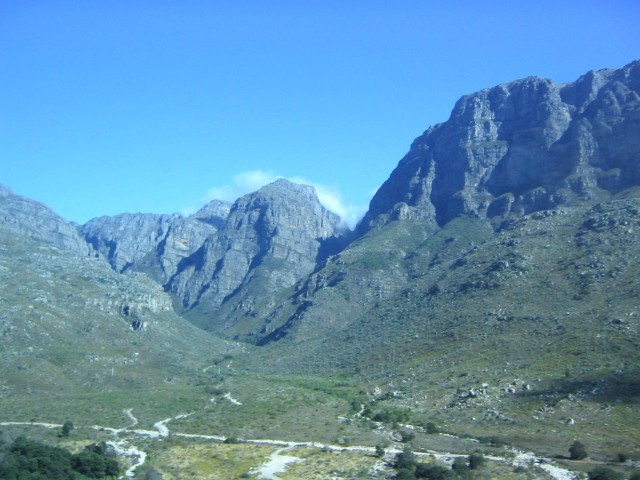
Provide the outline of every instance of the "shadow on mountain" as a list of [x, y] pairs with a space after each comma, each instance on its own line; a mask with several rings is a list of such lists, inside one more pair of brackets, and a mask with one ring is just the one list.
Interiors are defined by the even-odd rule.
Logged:
[[556, 395], [567, 396], [574, 396], [581, 400], [603, 403], [612, 402], [618, 402], [640, 404], [640, 369], [635, 371], [619, 373], [612, 373], [604, 377], [584, 379], [578, 379], [570, 377], [555, 380], [549, 388], [541, 390], [535, 390], [519, 393], [520, 396], [552, 396]]

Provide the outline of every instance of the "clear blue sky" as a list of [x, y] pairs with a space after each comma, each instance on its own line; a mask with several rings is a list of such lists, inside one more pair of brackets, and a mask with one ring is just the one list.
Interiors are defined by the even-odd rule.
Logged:
[[212, 196], [234, 197], [278, 176], [301, 179], [322, 187], [326, 199], [341, 195], [342, 209], [353, 215], [364, 207], [416, 138], [429, 126], [447, 119], [456, 100], [462, 95], [533, 74], [566, 83], [591, 69], [618, 68], [640, 57], [640, 1], [454, 1], [304, 0], [130, 1], [0, 0], [0, 181], [19, 194], [41, 200], [67, 219], [82, 223], [95, 216], [131, 212], [171, 213], [192, 211]]

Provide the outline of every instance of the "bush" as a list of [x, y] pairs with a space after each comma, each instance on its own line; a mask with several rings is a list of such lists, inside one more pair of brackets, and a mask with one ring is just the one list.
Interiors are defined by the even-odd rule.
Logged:
[[469, 457], [469, 468], [472, 470], [479, 468], [484, 465], [485, 461], [485, 459], [482, 453], [477, 452], [472, 454]]
[[426, 433], [431, 434], [435, 434], [440, 432], [440, 430], [437, 425], [433, 422], [428, 422], [425, 427], [425, 429]]
[[439, 465], [435, 465], [423, 463], [418, 463], [414, 474], [416, 478], [424, 478], [432, 480], [446, 480], [451, 479], [456, 477], [456, 473], [450, 469]]
[[70, 421], [66, 421], [62, 426], [61, 432], [61, 436], [67, 437], [74, 428], [74, 424]]
[[401, 441], [402, 443], [406, 443], [411, 441], [415, 439], [415, 435], [414, 432], [409, 431], [405, 430], [400, 430], [399, 432], [401, 437]]
[[470, 469], [467, 461], [464, 457], [459, 457], [454, 461], [452, 465], [452, 469], [458, 476], [465, 477], [469, 475]]
[[415, 456], [408, 446], [404, 448], [403, 452], [399, 453], [396, 457], [395, 468], [399, 470], [404, 469], [408, 469], [412, 471], [414, 470], [416, 465], [416, 461]]
[[29, 440], [20, 436], [11, 446], [0, 467], [0, 479], [36, 479], [63, 480], [81, 478], [101, 478], [118, 476], [120, 472], [118, 463], [114, 459], [106, 457], [106, 448], [104, 444], [90, 446], [77, 455], [73, 455], [65, 449], [49, 446]]
[[586, 449], [583, 443], [577, 440], [572, 443], [569, 449], [570, 458], [574, 460], [581, 460], [587, 458], [588, 456]]
[[244, 441], [236, 437], [227, 437], [223, 442], [223, 443], [228, 444], [236, 444], [241, 443]]
[[624, 480], [624, 475], [617, 471], [604, 467], [597, 467], [589, 473], [588, 476], [589, 480]]

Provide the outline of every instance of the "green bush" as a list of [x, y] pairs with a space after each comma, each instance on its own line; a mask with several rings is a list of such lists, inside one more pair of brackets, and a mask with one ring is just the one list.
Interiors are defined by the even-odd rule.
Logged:
[[106, 456], [106, 446], [102, 444], [89, 446], [81, 453], [74, 455], [62, 448], [48, 446], [19, 436], [13, 443], [0, 465], [0, 478], [4, 480], [21, 480], [36, 479], [59, 480], [78, 480], [88, 478], [98, 478], [116, 477], [121, 472], [118, 463], [113, 459]]
[[570, 458], [574, 460], [581, 460], [587, 458], [588, 456], [586, 449], [583, 443], [577, 440], [572, 443], [569, 449]]
[[485, 459], [483, 454], [478, 452], [475, 452], [469, 456], [469, 467], [472, 471], [473, 470], [477, 469], [483, 466], [485, 462]]
[[415, 473], [414, 471], [415, 478], [424, 478], [432, 480], [445, 480], [452, 479], [456, 477], [456, 473], [450, 469], [439, 465], [435, 465], [424, 463], [417, 463]]
[[61, 431], [61, 435], [65, 437], [69, 436], [71, 431], [74, 429], [74, 424], [70, 421], [66, 421], [63, 425]]
[[433, 422], [429, 422], [424, 426], [426, 433], [431, 434], [435, 434], [440, 432], [440, 430], [438, 426]]
[[604, 467], [597, 467], [589, 473], [588, 476], [589, 480], [624, 480], [624, 475], [620, 472]]

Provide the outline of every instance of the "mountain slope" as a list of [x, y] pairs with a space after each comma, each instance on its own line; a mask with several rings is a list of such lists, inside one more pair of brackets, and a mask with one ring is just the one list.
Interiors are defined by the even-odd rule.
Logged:
[[0, 184], [0, 227], [7, 231], [33, 238], [72, 252], [85, 255], [89, 253], [89, 247], [73, 226], [42, 203], [15, 194], [8, 188]]
[[618, 70], [591, 71], [570, 84], [559, 84], [535, 77], [519, 80], [462, 97], [456, 104], [448, 121], [431, 127], [413, 142], [410, 150], [372, 199], [369, 211], [360, 225], [360, 231], [396, 219], [413, 218], [443, 225], [460, 214], [490, 219], [496, 226], [528, 213], [583, 202], [598, 202], [640, 182], [638, 168], [640, 143], [640, 60]]
[[223, 224], [230, 210], [230, 203], [214, 200], [193, 215], [186, 218], [176, 215], [132, 214], [127, 213], [111, 217], [100, 217], [91, 220], [81, 228], [82, 235], [92, 245], [93, 249], [105, 257], [116, 271], [122, 272], [130, 268], [134, 270], [147, 272], [160, 283], [164, 284], [177, 272], [179, 263], [185, 258], [193, 254], [204, 242], [207, 237], [217, 231]]
[[[344, 231], [339, 218], [321, 206], [312, 187], [292, 183], [286, 180], [278, 180], [254, 193], [243, 197], [235, 202], [225, 224], [215, 235], [210, 237], [196, 253], [182, 265], [179, 272], [170, 282], [170, 289], [181, 301], [183, 308], [191, 311], [188, 315], [195, 323], [225, 335], [250, 334], [261, 321], [255, 307], [269, 305], [274, 292], [290, 286], [313, 271], [318, 261]], [[247, 320], [241, 330], [233, 329], [237, 317]]]

